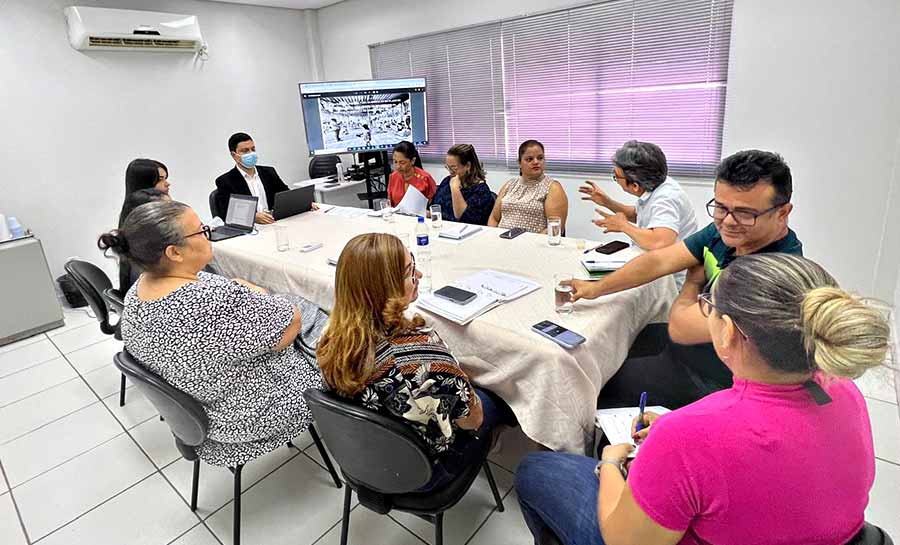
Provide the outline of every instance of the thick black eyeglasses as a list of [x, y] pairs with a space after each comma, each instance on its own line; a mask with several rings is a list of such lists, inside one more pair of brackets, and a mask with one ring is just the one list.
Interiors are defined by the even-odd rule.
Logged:
[[411, 262], [410, 269], [411, 267], [410, 276], [414, 283], [415, 281], [416, 283], [416, 262], [415, 257], [411, 251], [410, 254]]
[[207, 240], [211, 240], [211, 235], [212, 229], [207, 225], [202, 225], [201, 230], [187, 235], [183, 238], [187, 238], [201, 234], [204, 235]]
[[[722, 314], [712, 301], [710, 292], [698, 294], [697, 299], [701, 314], [705, 317], [709, 317], [713, 309]], [[750, 338], [732, 318], [732, 320], [735, 326], [744, 338], [749, 340]]]
[[758, 217], [765, 215], [774, 211], [788, 203], [781, 203], [760, 212], [748, 210], [732, 210], [716, 202], [715, 199], [711, 199], [706, 206], [707, 211], [709, 216], [716, 220], [724, 221], [729, 214], [733, 217], [736, 223], [743, 226], [755, 226]]

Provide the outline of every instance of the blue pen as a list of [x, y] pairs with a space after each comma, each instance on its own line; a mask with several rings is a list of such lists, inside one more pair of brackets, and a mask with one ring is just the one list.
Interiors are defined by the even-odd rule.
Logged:
[[640, 397], [639, 410], [638, 421], [635, 427], [635, 433], [640, 432], [643, 428], [643, 421], [646, 404], [647, 396], [647, 392], [642, 392]]

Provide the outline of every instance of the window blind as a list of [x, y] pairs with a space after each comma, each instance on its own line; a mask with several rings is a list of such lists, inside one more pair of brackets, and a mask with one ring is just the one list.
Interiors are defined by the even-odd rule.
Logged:
[[530, 138], [545, 144], [548, 169], [559, 171], [609, 171], [611, 154], [625, 141], [635, 139], [657, 143], [665, 152], [673, 175], [711, 176], [720, 157], [733, 0], [611, 0], [605, 2], [369, 46], [374, 78], [423, 77], [427, 79], [429, 143], [420, 150], [425, 159], [442, 160], [447, 149], [457, 143], [473, 143], [484, 163], [515, 168], [519, 143]]

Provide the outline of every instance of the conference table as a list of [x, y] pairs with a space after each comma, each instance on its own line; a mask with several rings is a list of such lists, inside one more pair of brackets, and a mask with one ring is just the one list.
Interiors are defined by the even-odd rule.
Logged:
[[[425, 311], [418, 310], [442, 337], [474, 384], [497, 393], [513, 410], [525, 435], [552, 450], [587, 454], [593, 446], [596, 399], [601, 388], [619, 368], [637, 334], [647, 323], [665, 321], [676, 292], [673, 278], [666, 277], [640, 287], [593, 300], [577, 302], [571, 315], [555, 313], [553, 275], [566, 272], [578, 275], [583, 251], [576, 248], [576, 240], [564, 237], [560, 246], [548, 246], [546, 235], [526, 233], [512, 240], [498, 238], [501, 229], [488, 228], [460, 242], [431, 236], [431, 286], [436, 289], [467, 275], [486, 269], [514, 274], [539, 282], [540, 289], [494, 308], [463, 327]], [[339, 217], [341, 207], [327, 211], [310, 212], [278, 221], [290, 233], [291, 249], [277, 252], [275, 225], [260, 225], [256, 234], [213, 243], [214, 265], [226, 276], [244, 278], [273, 292], [298, 294], [329, 311], [334, 303], [334, 266], [328, 264], [352, 237], [367, 232], [397, 233], [408, 245], [414, 240], [415, 218], [395, 215], [393, 224], [378, 217]], [[533, 332], [530, 326], [547, 319], [585, 336], [586, 342], [570, 351]], [[322, 248], [305, 254], [298, 249], [307, 243], [323, 243]], [[589, 248], [605, 240], [587, 242]]]

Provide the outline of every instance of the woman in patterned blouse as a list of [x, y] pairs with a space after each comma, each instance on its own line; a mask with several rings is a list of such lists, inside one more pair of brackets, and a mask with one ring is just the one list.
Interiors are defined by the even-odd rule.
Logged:
[[492, 430], [501, 418], [495, 400], [486, 393], [474, 388], [448, 348], [433, 330], [426, 327], [423, 317], [406, 318], [403, 313], [417, 296], [420, 272], [416, 270], [413, 258], [398, 238], [390, 234], [368, 233], [353, 238], [341, 253], [336, 270], [335, 304], [327, 327], [318, 344], [317, 357], [326, 383], [338, 393], [369, 409], [401, 420], [413, 428], [428, 446], [434, 462], [433, 478], [422, 490], [429, 490], [445, 484], [470, 463], [492, 438]]
[[496, 197], [486, 183], [484, 169], [472, 144], [458, 144], [448, 150], [446, 158], [446, 166], [450, 174], [439, 185], [432, 201], [434, 205], [441, 205], [443, 220], [480, 225], [486, 225], [494, 205]]
[[111, 250], [145, 271], [126, 295], [121, 330], [125, 348], [145, 367], [199, 402], [209, 418], [208, 437], [196, 450], [205, 463], [223, 466], [239, 466], [282, 445], [308, 428], [312, 416], [304, 401], [303, 391], [322, 385], [320, 372], [293, 344], [298, 335], [314, 339], [322, 328], [315, 305], [296, 296], [274, 295], [244, 280], [233, 280], [202, 271], [212, 258], [209, 229], [188, 205], [170, 200], [147, 203], [136, 208], [128, 216], [122, 229], [101, 235], [97, 245], [103, 250]]
[[534, 233], [543, 233], [547, 231], [547, 218], [560, 217], [562, 233], [564, 234], [568, 207], [568, 201], [564, 190], [559, 182], [548, 177], [544, 171], [545, 163], [543, 144], [535, 140], [527, 140], [520, 145], [518, 151], [518, 159], [520, 170], [520, 176], [506, 182], [501, 188], [488, 222], [489, 226], [507, 229], [518, 227]]

